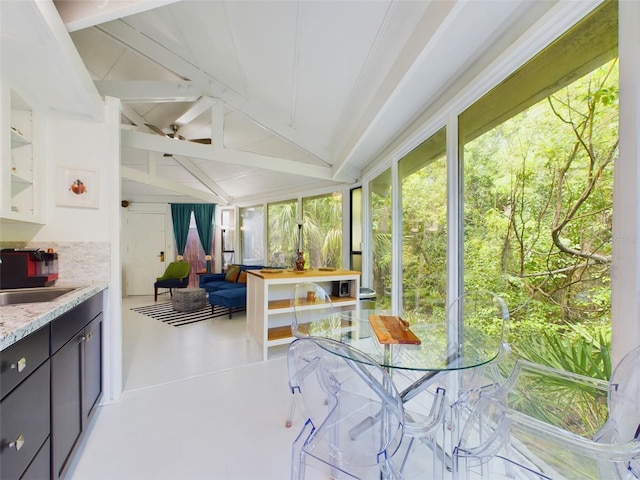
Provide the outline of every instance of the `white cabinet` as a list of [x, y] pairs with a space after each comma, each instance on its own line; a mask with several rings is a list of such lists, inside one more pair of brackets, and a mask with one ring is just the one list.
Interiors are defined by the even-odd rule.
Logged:
[[38, 116], [29, 103], [15, 91], [3, 85], [2, 89], [1, 114], [1, 128], [2, 142], [0, 179], [2, 183], [2, 191], [0, 201], [0, 215], [3, 221], [21, 221], [37, 223], [42, 223], [42, 215], [41, 200], [43, 196], [43, 185], [40, 181], [41, 169], [39, 161], [40, 153], [37, 148], [43, 141], [39, 126]]
[[263, 359], [268, 360], [268, 347], [289, 344], [292, 340], [291, 325], [293, 318], [293, 309], [290, 303], [295, 285], [302, 282], [313, 282], [325, 289], [328, 293], [332, 293], [334, 282], [347, 282], [348, 288], [343, 290], [343, 296], [330, 295], [335, 308], [343, 310], [354, 310], [358, 308], [358, 300], [360, 272], [344, 270], [329, 271], [311, 270], [301, 274], [290, 271], [283, 271], [279, 273], [267, 273], [257, 270], [249, 270], [247, 281], [247, 325], [248, 333], [257, 340], [263, 349]]

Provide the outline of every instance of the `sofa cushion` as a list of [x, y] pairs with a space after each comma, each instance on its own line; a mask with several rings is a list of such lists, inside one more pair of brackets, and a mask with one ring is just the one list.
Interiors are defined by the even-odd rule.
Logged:
[[217, 290], [225, 286], [230, 284], [235, 285], [230, 282], [227, 282], [223, 280], [216, 280], [218, 281], [214, 281], [203, 283], [202, 282], [199, 286], [204, 289], [208, 292], [212, 292]]
[[247, 282], [247, 275], [248, 275], [246, 271], [242, 271], [239, 276], [237, 280], [237, 283], [240, 284], [246, 284]]
[[224, 283], [218, 286], [217, 287], [215, 291], [225, 290], [246, 289], [246, 284], [239, 283], [223, 282]]
[[225, 277], [225, 281], [230, 282], [236, 282], [237, 279], [241, 271], [241, 266], [239, 265], [230, 265], [227, 267], [227, 271]]

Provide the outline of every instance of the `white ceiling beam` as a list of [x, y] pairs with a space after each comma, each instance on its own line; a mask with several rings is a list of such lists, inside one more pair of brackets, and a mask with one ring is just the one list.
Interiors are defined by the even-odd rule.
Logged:
[[225, 204], [229, 204], [231, 199], [227, 192], [214, 181], [198, 166], [191, 159], [174, 155], [173, 159], [192, 175], [201, 183], [214, 194], [223, 199]]
[[90, 27], [103, 23], [139, 13], [173, 3], [180, 0], [122, 0], [100, 1], [56, 0], [53, 1], [68, 31], [71, 32]]
[[186, 79], [191, 80], [194, 92], [204, 89], [200, 94], [221, 99], [228, 106], [269, 131], [311, 155], [325, 162], [331, 163], [331, 155], [328, 149], [302, 134], [285, 121], [274, 119], [268, 106], [261, 106], [210, 75], [205, 73], [184, 59], [173, 53], [136, 30], [122, 21], [116, 21], [96, 27], [125, 45]]
[[335, 180], [349, 183], [353, 183], [356, 179], [343, 173], [334, 176], [331, 167], [320, 166], [248, 152], [234, 150], [226, 148], [213, 148], [213, 145], [205, 145], [193, 142], [177, 140], [157, 135], [153, 135], [126, 129], [121, 129], [121, 137], [122, 145], [128, 147], [201, 159], [222, 162], [285, 173], [293, 173], [318, 179]]
[[439, 36], [442, 31], [452, 20], [464, 4], [459, 2], [432, 2], [425, 10], [419, 22], [406, 43], [400, 54], [395, 60], [366, 110], [358, 120], [356, 127], [351, 131], [351, 135], [346, 139], [336, 158], [334, 172], [337, 174], [348, 165], [351, 159], [358, 155], [358, 150], [367, 139], [370, 132], [375, 124], [383, 121], [383, 114], [398, 94], [413, 77], [419, 64], [419, 60], [435, 47], [434, 37]]
[[215, 101], [215, 99], [205, 96], [199, 98], [199, 100], [189, 108], [186, 112], [173, 122], [174, 123], [180, 126], [183, 126], [189, 124], [207, 110], [212, 108], [212, 106]]
[[155, 176], [133, 169], [129, 167], [121, 166], [120, 171], [121, 177], [128, 180], [156, 187], [177, 193], [190, 196], [206, 202], [215, 203], [227, 203], [217, 195], [192, 188], [182, 184], [171, 181], [161, 177]]
[[175, 139], [154, 134], [150, 134], [126, 129], [121, 129], [121, 137], [122, 145], [133, 148], [189, 157], [211, 160], [215, 160], [212, 146], [198, 143]]
[[66, 79], [73, 89], [76, 97], [81, 97], [91, 117], [97, 121], [104, 121], [104, 103], [94, 84], [84, 63], [52, 2], [39, 2], [33, 2], [40, 13], [47, 29], [46, 33], [41, 34], [49, 36], [47, 43], [50, 49], [46, 55], [55, 55], [58, 69], [62, 72], [68, 73]]
[[194, 101], [201, 97], [205, 91], [205, 87], [202, 83], [199, 85], [190, 81], [128, 81], [109, 80], [105, 81], [95, 81], [94, 84], [102, 96], [112, 96], [118, 98], [123, 102], [138, 103], [152, 103], [181, 102]]
[[214, 147], [214, 151], [217, 147], [224, 148], [224, 102], [217, 100], [215, 100], [212, 105], [211, 117], [212, 133], [211, 131], [212, 139], [212, 143]]

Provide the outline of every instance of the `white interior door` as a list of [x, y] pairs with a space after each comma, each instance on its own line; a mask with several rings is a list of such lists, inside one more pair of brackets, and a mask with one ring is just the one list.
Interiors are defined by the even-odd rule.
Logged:
[[154, 291], [153, 285], [157, 278], [163, 274], [168, 263], [165, 261], [168, 247], [166, 243], [166, 217], [165, 213], [135, 212], [128, 212], [127, 238], [126, 295], [152, 295]]

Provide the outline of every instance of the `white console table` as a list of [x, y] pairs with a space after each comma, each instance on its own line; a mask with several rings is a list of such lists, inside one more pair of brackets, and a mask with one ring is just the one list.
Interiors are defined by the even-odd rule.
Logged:
[[254, 337], [263, 348], [263, 360], [268, 360], [268, 347], [288, 344], [293, 340], [291, 325], [293, 318], [293, 308], [291, 304], [291, 298], [296, 284], [304, 282], [314, 282], [323, 288], [331, 295], [334, 282], [342, 281], [348, 283], [348, 296], [331, 296], [334, 307], [343, 310], [355, 310], [359, 308], [358, 299], [360, 280], [360, 272], [345, 270], [326, 271], [315, 269], [311, 269], [300, 273], [288, 270], [284, 270], [277, 273], [270, 273], [259, 270], [248, 270], [247, 287], [247, 325], [248, 333]]

